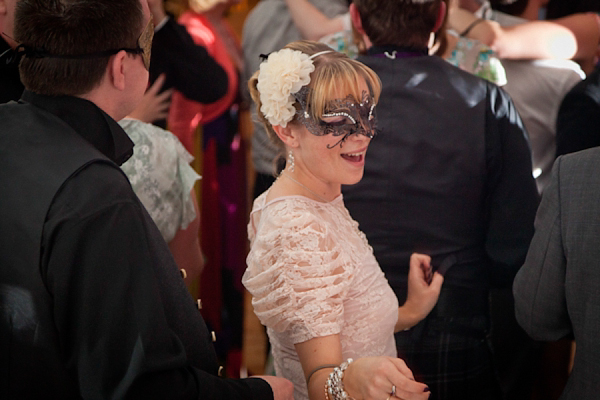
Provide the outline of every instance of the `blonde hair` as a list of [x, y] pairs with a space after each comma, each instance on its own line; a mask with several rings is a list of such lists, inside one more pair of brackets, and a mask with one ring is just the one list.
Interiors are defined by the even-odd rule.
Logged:
[[[381, 81], [373, 70], [358, 61], [352, 59], [343, 54], [332, 50], [327, 45], [317, 42], [303, 40], [289, 43], [284, 48], [300, 51], [310, 56], [323, 51], [331, 51], [313, 58], [315, 69], [310, 76], [311, 80], [308, 86], [312, 89], [308, 97], [306, 106], [310, 113], [312, 118], [318, 121], [326, 111], [327, 104], [332, 100], [332, 93], [344, 92], [360, 100], [362, 96], [361, 80], [365, 80], [371, 91], [376, 105], [381, 92]], [[260, 94], [257, 88], [259, 70], [249, 80], [248, 85], [251, 97], [256, 105], [258, 117], [264, 125], [271, 140], [283, 149], [283, 144], [275, 133], [272, 127], [260, 110], [261, 106]], [[296, 116], [290, 123], [297, 124]], [[295, 102], [294, 106], [299, 110], [300, 106]]]

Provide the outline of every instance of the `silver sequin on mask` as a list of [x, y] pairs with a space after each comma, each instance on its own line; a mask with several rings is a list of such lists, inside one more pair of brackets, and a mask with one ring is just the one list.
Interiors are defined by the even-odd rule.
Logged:
[[375, 104], [372, 95], [366, 91], [362, 91], [362, 97], [359, 103], [351, 94], [344, 99], [336, 99], [328, 102], [326, 109], [321, 118], [343, 117], [340, 121], [328, 123], [322, 120], [316, 120], [312, 118], [307, 106], [307, 100], [310, 93], [311, 89], [307, 87], [302, 87], [294, 96], [300, 107], [296, 112], [298, 121], [312, 134], [318, 136], [322, 136], [330, 134], [334, 136], [342, 136], [342, 138], [332, 146], [327, 147], [332, 148], [338, 145], [342, 146], [343, 142], [350, 136], [354, 134], [361, 134], [369, 138], [373, 138], [377, 133], [376, 128], [377, 120], [375, 110]]

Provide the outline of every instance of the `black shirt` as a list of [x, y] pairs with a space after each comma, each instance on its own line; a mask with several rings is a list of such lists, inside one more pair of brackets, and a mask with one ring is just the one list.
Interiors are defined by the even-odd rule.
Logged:
[[3, 57], [0, 58], [0, 104], [5, 103], [12, 100], [17, 101], [23, 92], [24, 88], [23, 84], [21, 82], [17, 63], [7, 64], [12, 52], [9, 45], [0, 35], [0, 55], [4, 54]]
[[[48, 348], [60, 355], [60, 363], [73, 382], [66, 392], [76, 393], [83, 398], [100, 398], [239, 399], [272, 398], [271, 388], [264, 381], [255, 379], [239, 380], [222, 379], [217, 376], [218, 365], [209, 332], [182, 280], [166, 244], [149, 216], [133, 192], [127, 179], [117, 166], [131, 155], [133, 144], [118, 124], [91, 102], [73, 97], [45, 97], [26, 91], [22, 98], [23, 105], [11, 105], [15, 107], [27, 107], [29, 102], [42, 115], [61, 118], [65, 131], [70, 128], [110, 160], [93, 162], [84, 166], [64, 182], [51, 203], [43, 228], [39, 271], [50, 299], [57, 344], [47, 340], [39, 350], [39, 362], [43, 362], [43, 350]], [[35, 377], [35, 385], [30, 385], [30, 377], [18, 370], [11, 370], [11, 379], [20, 385], [21, 390], [29, 384], [33, 392], [51, 379], [47, 373]], [[53, 168], [40, 166], [37, 179], [45, 179]], [[0, 110], [0, 122], [8, 116]], [[27, 127], [40, 131], [40, 126]]]
[[168, 17], [164, 25], [156, 31], [153, 39], [150, 69], [150, 82], [153, 83], [159, 75], [164, 73], [166, 77], [163, 89], [175, 88], [189, 99], [202, 103], [212, 103], [218, 100], [226, 94], [228, 89], [228, 78], [224, 69], [214, 60], [203, 46], [196, 45], [185, 27], [175, 22], [172, 17]]
[[584, 80], [573, 87], [566, 95], [561, 104], [557, 115], [556, 126], [556, 153], [557, 157], [561, 155], [579, 151], [593, 147], [600, 146], [600, 67], [597, 66], [595, 70]]

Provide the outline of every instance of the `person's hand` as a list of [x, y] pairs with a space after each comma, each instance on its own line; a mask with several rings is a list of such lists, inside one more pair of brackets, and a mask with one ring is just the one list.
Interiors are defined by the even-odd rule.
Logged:
[[135, 110], [127, 116], [144, 122], [151, 123], [158, 120], [164, 119], [167, 117], [170, 104], [170, 98], [173, 91], [170, 89], [160, 93], [159, 92], [165, 80], [165, 75], [161, 74], [146, 92], [143, 97], [140, 103]]
[[428, 255], [413, 253], [410, 258], [410, 262], [408, 278], [408, 290], [406, 302], [400, 308], [398, 322], [396, 326], [396, 331], [409, 328], [415, 325], [429, 314], [437, 302], [444, 279], [442, 275], [437, 272], [433, 273], [431, 265], [431, 259]]
[[260, 378], [266, 381], [270, 385], [274, 395], [274, 400], [293, 400], [293, 384], [289, 380], [279, 377], [264, 375], [259, 376], [251, 376], [254, 378]]
[[365, 357], [356, 360], [350, 364], [344, 373], [343, 381], [344, 389], [350, 397], [357, 399], [370, 400], [382, 400], [390, 398], [395, 385], [395, 398], [400, 398], [406, 400], [427, 400], [430, 394], [429, 389], [424, 383], [416, 382], [411, 371], [402, 359], [389, 357]]

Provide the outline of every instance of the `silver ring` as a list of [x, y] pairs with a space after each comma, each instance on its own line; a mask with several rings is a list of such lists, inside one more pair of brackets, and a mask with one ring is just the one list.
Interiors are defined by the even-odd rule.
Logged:
[[396, 391], [396, 386], [394, 385], [392, 386], [391, 397], [395, 397]]

